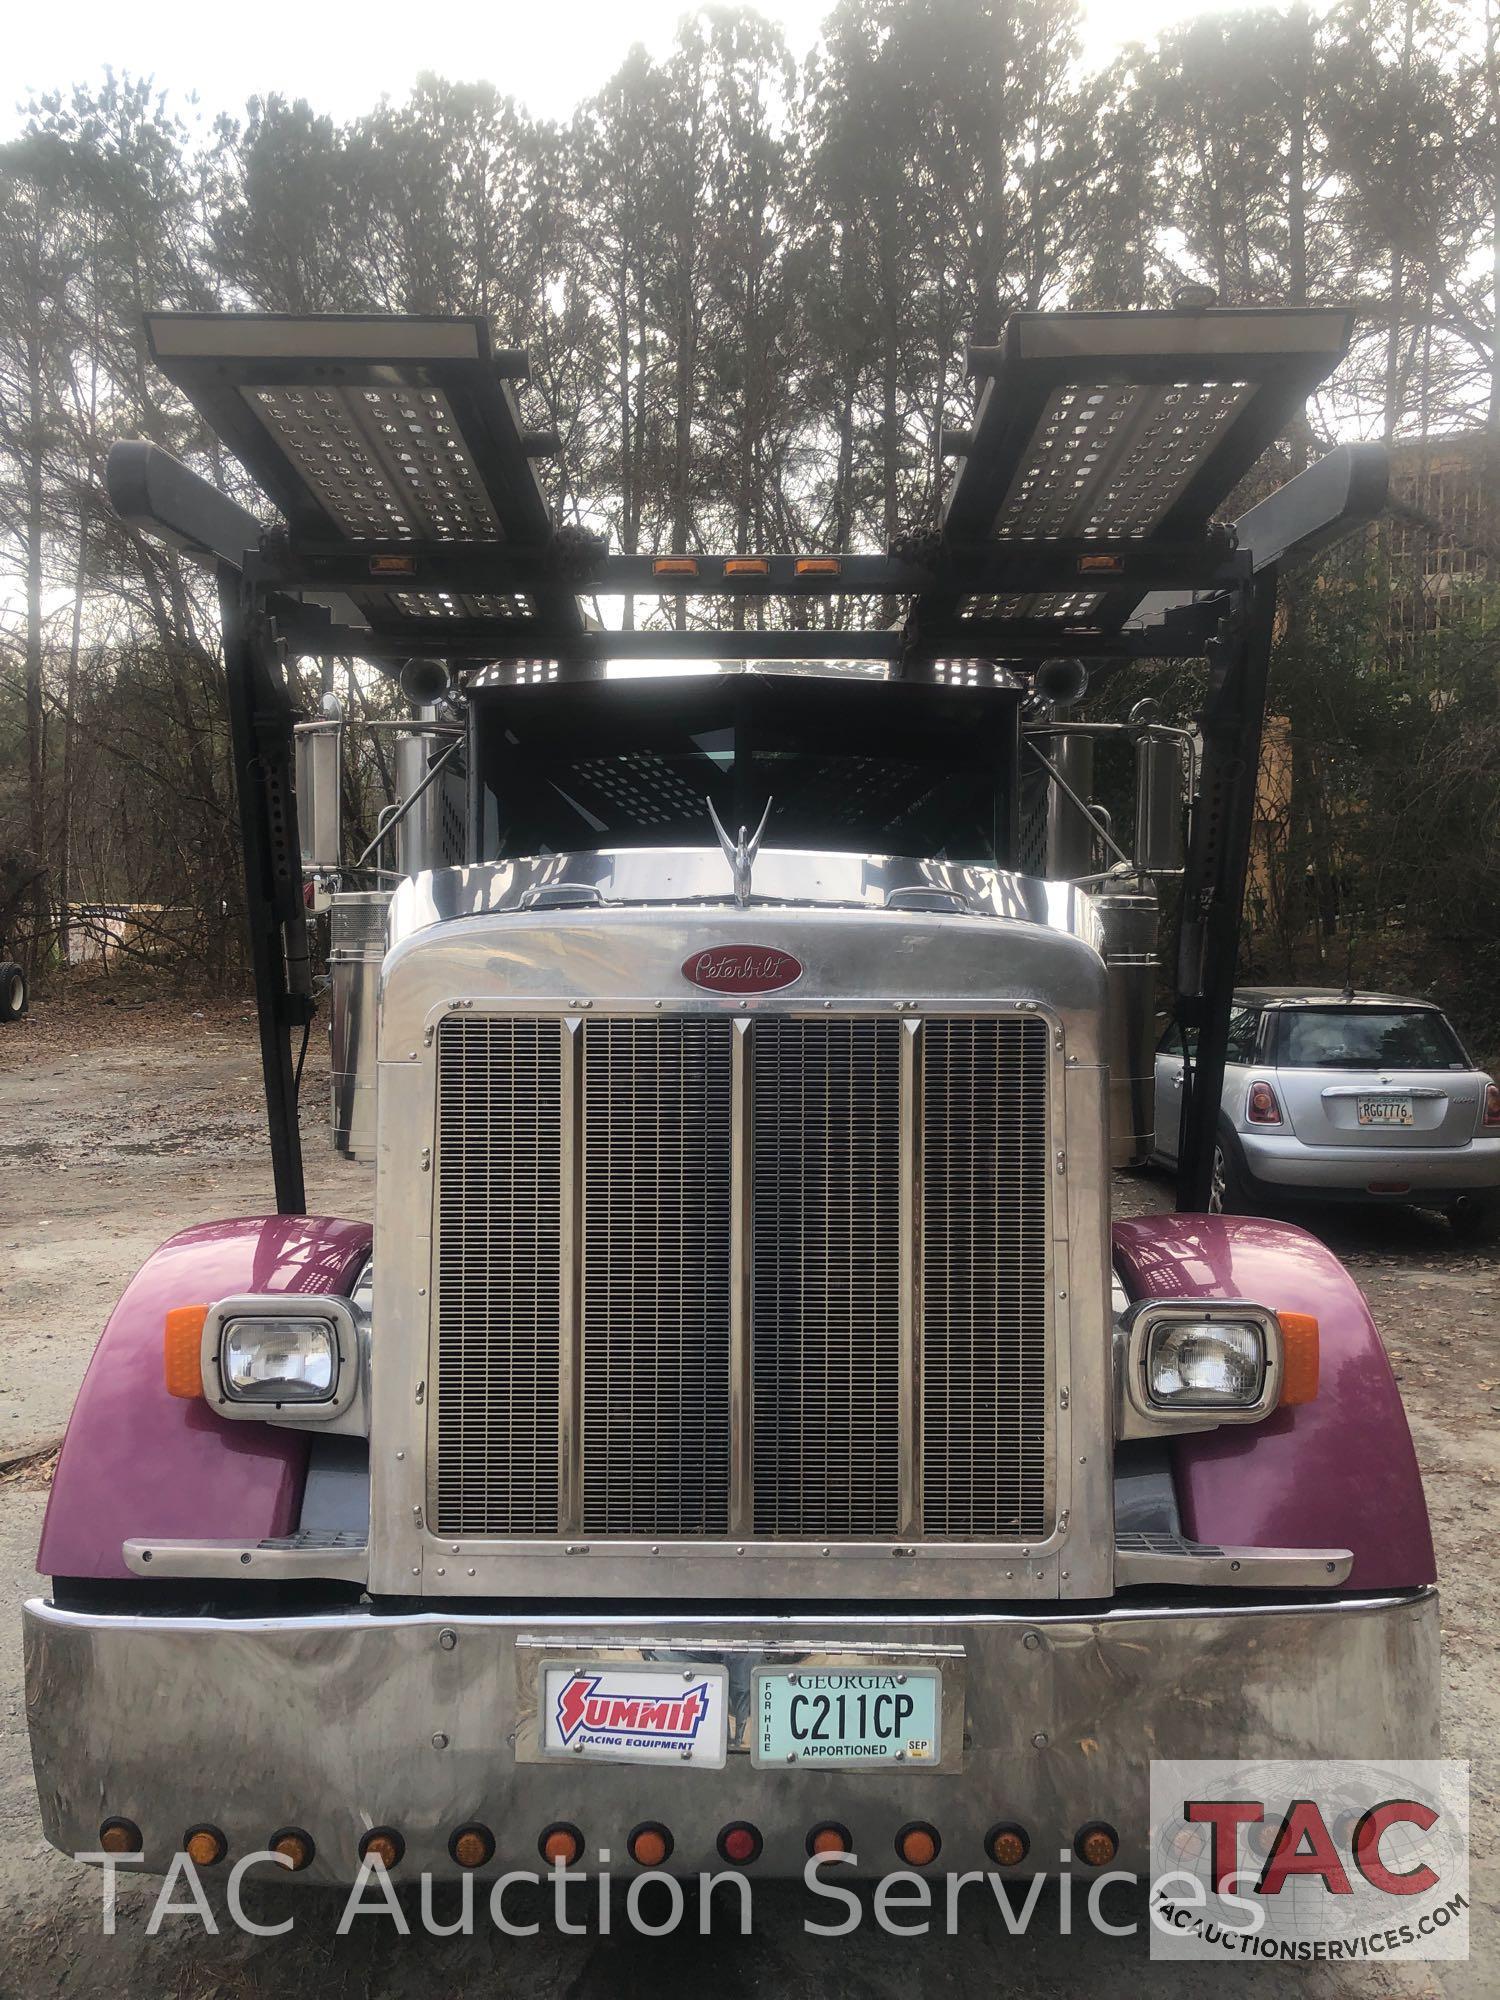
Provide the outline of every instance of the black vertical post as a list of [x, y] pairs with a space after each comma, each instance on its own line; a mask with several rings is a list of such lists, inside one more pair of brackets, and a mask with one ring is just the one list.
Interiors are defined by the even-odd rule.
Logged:
[[267, 613], [258, 591], [227, 563], [218, 572], [233, 765], [238, 800], [246, 885], [246, 912], [257, 1007], [276, 1204], [282, 1215], [307, 1212], [290, 1032], [310, 1022], [312, 1007], [292, 765], [292, 710]]
[[1209, 649], [1209, 686], [1200, 719], [1203, 742], [1202, 765], [1183, 886], [1178, 939], [1177, 1016], [1184, 1026], [1197, 1029], [1196, 1058], [1185, 1065], [1175, 1202], [1179, 1212], [1204, 1212], [1209, 1204], [1258, 778], [1276, 600], [1276, 574], [1269, 568], [1238, 588], [1232, 609]]

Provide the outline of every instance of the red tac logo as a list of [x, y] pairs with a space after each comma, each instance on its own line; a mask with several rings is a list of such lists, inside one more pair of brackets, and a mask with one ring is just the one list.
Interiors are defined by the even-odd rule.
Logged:
[[789, 987], [802, 977], [804, 968], [795, 956], [778, 948], [754, 944], [715, 945], [692, 954], [682, 965], [683, 976], [697, 986], [712, 991], [734, 994], [770, 992]]

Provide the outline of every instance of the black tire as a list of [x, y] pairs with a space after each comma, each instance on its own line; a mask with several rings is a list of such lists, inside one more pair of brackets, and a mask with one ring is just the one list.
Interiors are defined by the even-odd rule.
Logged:
[[26, 1013], [28, 999], [27, 982], [22, 968], [14, 962], [0, 962], [0, 1023], [17, 1021]]
[[1215, 1141], [1211, 1189], [1208, 1208], [1208, 1213], [1251, 1215], [1256, 1213], [1256, 1205], [1241, 1163], [1237, 1147], [1227, 1134], [1220, 1133]]
[[1483, 1245], [1495, 1242], [1500, 1236], [1500, 1199], [1492, 1195], [1476, 1195], [1462, 1197], [1449, 1212], [1450, 1225], [1456, 1238], [1465, 1244]]

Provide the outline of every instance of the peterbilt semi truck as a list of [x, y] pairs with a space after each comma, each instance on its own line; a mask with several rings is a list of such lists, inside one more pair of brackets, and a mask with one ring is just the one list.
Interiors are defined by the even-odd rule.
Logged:
[[[558, 444], [521, 417], [526, 362], [474, 319], [164, 314], [149, 322], [153, 357], [278, 513], [265, 522], [150, 445], [117, 445], [108, 475], [116, 510], [217, 572], [267, 1105], [274, 1211], [185, 1229], [145, 1263], [105, 1325], [61, 1451], [25, 1622], [29, 1726], [46, 1837], [64, 1851], [217, 1867], [268, 1850], [299, 1880], [599, 1866], [799, 1874], [820, 1854], [860, 1869], [1145, 1867], [1152, 1757], [1431, 1756], [1437, 1734], [1437, 1594], [1423, 1492], [1398, 1392], [1365, 1301], [1331, 1252], [1294, 1226], [1212, 1212], [1212, 1172], [1278, 577], [1375, 517], [1385, 494], [1381, 452], [1345, 446], [1231, 519], [1227, 508], [1350, 338], [1341, 310], [1023, 313], [972, 356], [973, 425], [953, 435], [942, 510], [883, 551], [623, 553], [554, 513], [541, 469]], [[295, 664], [342, 660], [401, 682], [401, 793], [359, 853], [339, 825], [340, 765], [355, 727], [332, 691], [305, 713]], [[1113, 1220], [1111, 1167], [1152, 1152], [1151, 1045], [1158, 979], [1195, 1038], [1177, 1139], [1176, 1211]], [[332, 1033], [331, 1140], [371, 1174], [374, 1224], [307, 1213], [296, 1053], [315, 1022]], [[1122, 662], [1207, 661], [1194, 726], [1090, 712]], [[1090, 763], [1102, 744], [1135, 760], [1135, 811], [1100, 809]]]

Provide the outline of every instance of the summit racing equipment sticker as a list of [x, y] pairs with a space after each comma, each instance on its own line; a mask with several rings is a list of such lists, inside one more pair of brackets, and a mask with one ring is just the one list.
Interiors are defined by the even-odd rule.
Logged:
[[722, 1667], [695, 1664], [627, 1666], [596, 1662], [546, 1665], [543, 1676], [543, 1741], [546, 1752], [614, 1762], [652, 1762], [721, 1769], [726, 1761], [728, 1708], [727, 1671]]

